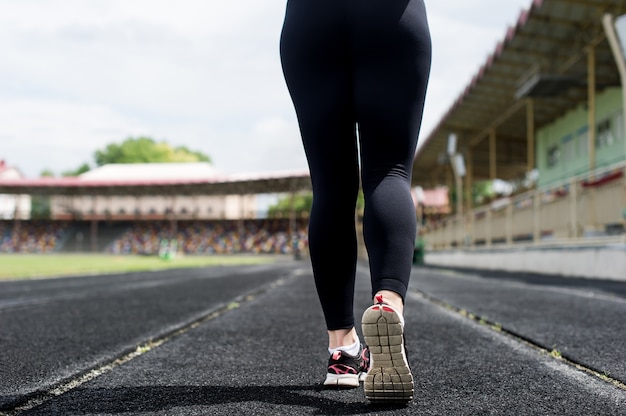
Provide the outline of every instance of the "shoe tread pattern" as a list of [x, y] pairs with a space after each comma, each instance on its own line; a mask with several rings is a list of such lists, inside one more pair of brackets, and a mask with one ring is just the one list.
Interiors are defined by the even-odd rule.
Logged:
[[363, 315], [362, 324], [362, 329], [365, 341], [370, 349], [372, 364], [364, 383], [365, 397], [372, 403], [405, 403], [413, 399], [414, 383], [404, 350], [403, 337], [403, 328], [398, 315], [394, 312], [390, 312], [380, 308], [368, 308]]

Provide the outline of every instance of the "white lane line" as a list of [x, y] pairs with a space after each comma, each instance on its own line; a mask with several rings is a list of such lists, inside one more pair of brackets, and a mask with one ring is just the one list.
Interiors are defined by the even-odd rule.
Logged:
[[491, 333], [499, 335], [504, 340], [508, 342], [514, 341], [517, 345], [524, 345], [538, 352], [543, 356], [551, 357], [555, 361], [566, 365], [611, 385], [623, 391], [626, 391], [626, 384], [622, 381], [590, 367], [586, 366], [572, 358], [563, 356], [560, 352], [549, 348], [536, 342], [531, 339], [506, 328], [502, 324], [488, 320], [489, 319], [455, 306], [419, 290], [414, 289], [408, 293], [421, 301], [430, 303], [456, 316], [464, 318], [490, 330]]
[[560, 287], [552, 285], [538, 285], [526, 283], [506, 281], [497, 279], [487, 278], [481, 277], [475, 274], [467, 274], [445, 269], [436, 271], [441, 277], [472, 281], [478, 283], [492, 285], [495, 281], [499, 287], [505, 287], [545, 292], [550, 292], [565, 295], [570, 295], [590, 299], [613, 302], [622, 304], [626, 304], [626, 299], [615, 295], [609, 295], [581, 289], [576, 289]]

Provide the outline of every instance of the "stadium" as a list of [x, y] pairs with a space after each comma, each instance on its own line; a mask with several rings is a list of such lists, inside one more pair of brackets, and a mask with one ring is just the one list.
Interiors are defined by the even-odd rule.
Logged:
[[[211, 175], [210, 165], [206, 163], [127, 164], [109, 165], [75, 178], [43, 178], [32, 180], [13, 180], [21, 188], [22, 196], [13, 196], [13, 203], [4, 202], [12, 212], [5, 212], [4, 217], [10, 216], [15, 219], [2, 221], [2, 252], [27, 253], [84, 252], [151, 255], [158, 254], [164, 244], [168, 245], [174, 242], [181, 254], [228, 254], [241, 253], [264, 254], [290, 254], [306, 247], [306, 218], [296, 218], [295, 214], [289, 218], [260, 218], [257, 211], [255, 195], [261, 193], [294, 193], [308, 189], [308, 175], [304, 173], [227, 178]], [[50, 209], [48, 219], [30, 220], [30, 204], [18, 201], [27, 201], [33, 198], [48, 198]]]
[[[297, 201], [311, 196], [309, 171], [282, 171], [222, 175], [209, 163], [109, 163], [74, 176], [26, 178], [8, 153], [0, 155], [0, 416], [43, 415], [408, 415], [622, 415], [626, 414], [626, 333], [623, 320], [626, 313], [626, 0], [528, 0], [528, 5], [432, 131], [425, 133], [414, 159], [412, 185], [418, 233], [400, 333], [416, 393], [411, 402], [401, 405], [368, 403], [363, 390], [322, 386], [328, 357], [325, 326], [310, 262], [306, 261], [308, 214]], [[372, 308], [371, 274], [362, 240], [354, 273], [354, 311]], [[357, 230], [362, 231], [362, 212], [357, 208], [354, 216]], [[379, 339], [388, 341], [395, 335], [385, 329]], [[52, 262], [67, 263], [68, 268], [52, 268]], [[278, 200], [279, 211], [267, 209]]]
[[[585, 2], [536, 0], [520, 16], [430, 134], [421, 142], [414, 160], [413, 183], [422, 244], [431, 264], [450, 264], [452, 257], [458, 266], [501, 267], [503, 263], [483, 264], [481, 255], [499, 248], [508, 249], [587, 246], [601, 248], [623, 242], [626, 217], [626, 182], [625, 95], [624, 33], [616, 19], [626, 12], [622, 2], [602, 1]], [[75, 178], [20, 178], [19, 169], [3, 163], [0, 169], [1, 252], [93, 252], [157, 254], [163, 241], [175, 240], [179, 251], [189, 254], [232, 253], [272, 253], [293, 254], [294, 250], [306, 251], [306, 217], [292, 213], [286, 218], [264, 218], [257, 208], [258, 194], [291, 195], [310, 190], [308, 172], [219, 176], [200, 163], [184, 166], [104, 166]], [[505, 183], [505, 189], [478, 200], [472, 196], [478, 183]], [[49, 217], [38, 221], [29, 213], [32, 199], [49, 199]]]

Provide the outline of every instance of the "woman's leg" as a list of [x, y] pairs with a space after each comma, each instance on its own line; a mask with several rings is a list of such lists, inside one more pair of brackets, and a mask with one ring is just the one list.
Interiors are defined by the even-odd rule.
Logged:
[[346, 34], [344, 1], [335, 0], [289, 0], [281, 40], [281, 56], [285, 78], [295, 107], [305, 151], [310, 169], [313, 191], [313, 204], [309, 222], [309, 245], [315, 283], [329, 332], [329, 344], [330, 348], [352, 344], [355, 336], [353, 302], [357, 247], [355, 227], [355, 205], [359, 185], [355, 123], [353, 104], [352, 71]]
[[376, 303], [365, 311], [362, 318], [362, 331], [371, 353], [371, 364], [364, 381], [365, 397], [372, 402], [405, 402], [413, 399], [414, 385], [404, 344], [403, 300], [408, 289], [416, 229], [416, 215], [410, 190], [412, 166], [421, 122], [430, 64], [431, 46], [423, 0], [400, 0], [396, 1], [374, 0], [365, 2], [349, 0], [351, 5], [355, 67], [355, 98], [361, 150], [363, 188], [365, 197], [364, 236], [369, 256], [372, 285], [372, 295]]
[[411, 270], [416, 228], [416, 216], [410, 188], [412, 167], [421, 121], [430, 68], [431, 46], [425, 10], [422, 0], [375, 0], [367, 1], [349, 0], [353, 25], [352, 36], [355, 65], [355, 98], [361, 151], [363, 191], [365, 196], [364, 235], [369, 256], [373, 296], [382, 291], [386, 291], [388, 302], [398, 304], [400, 311], [408, 286]]

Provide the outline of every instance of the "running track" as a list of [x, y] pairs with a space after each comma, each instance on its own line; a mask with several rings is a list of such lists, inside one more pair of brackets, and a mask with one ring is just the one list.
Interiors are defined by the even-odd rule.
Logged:
[[[356, 415], [365, 414], [394, 415], [520, 415], [626, 415], [626, 283], [415, 267], [406, 311], [408, 353], [416, 384], [416, 399], [405, 407], [387, 408], [368, 405], [361, 390], [328, 390], [321, 387], [327, 359], [325, 333], [308, 262], [283, 259], [272, 265], [210, 268], [115, 275], [0, 282], [0, 415]], [[359, 265], [356, 299], [358, 316], [369, 304], [367, 267]]]

